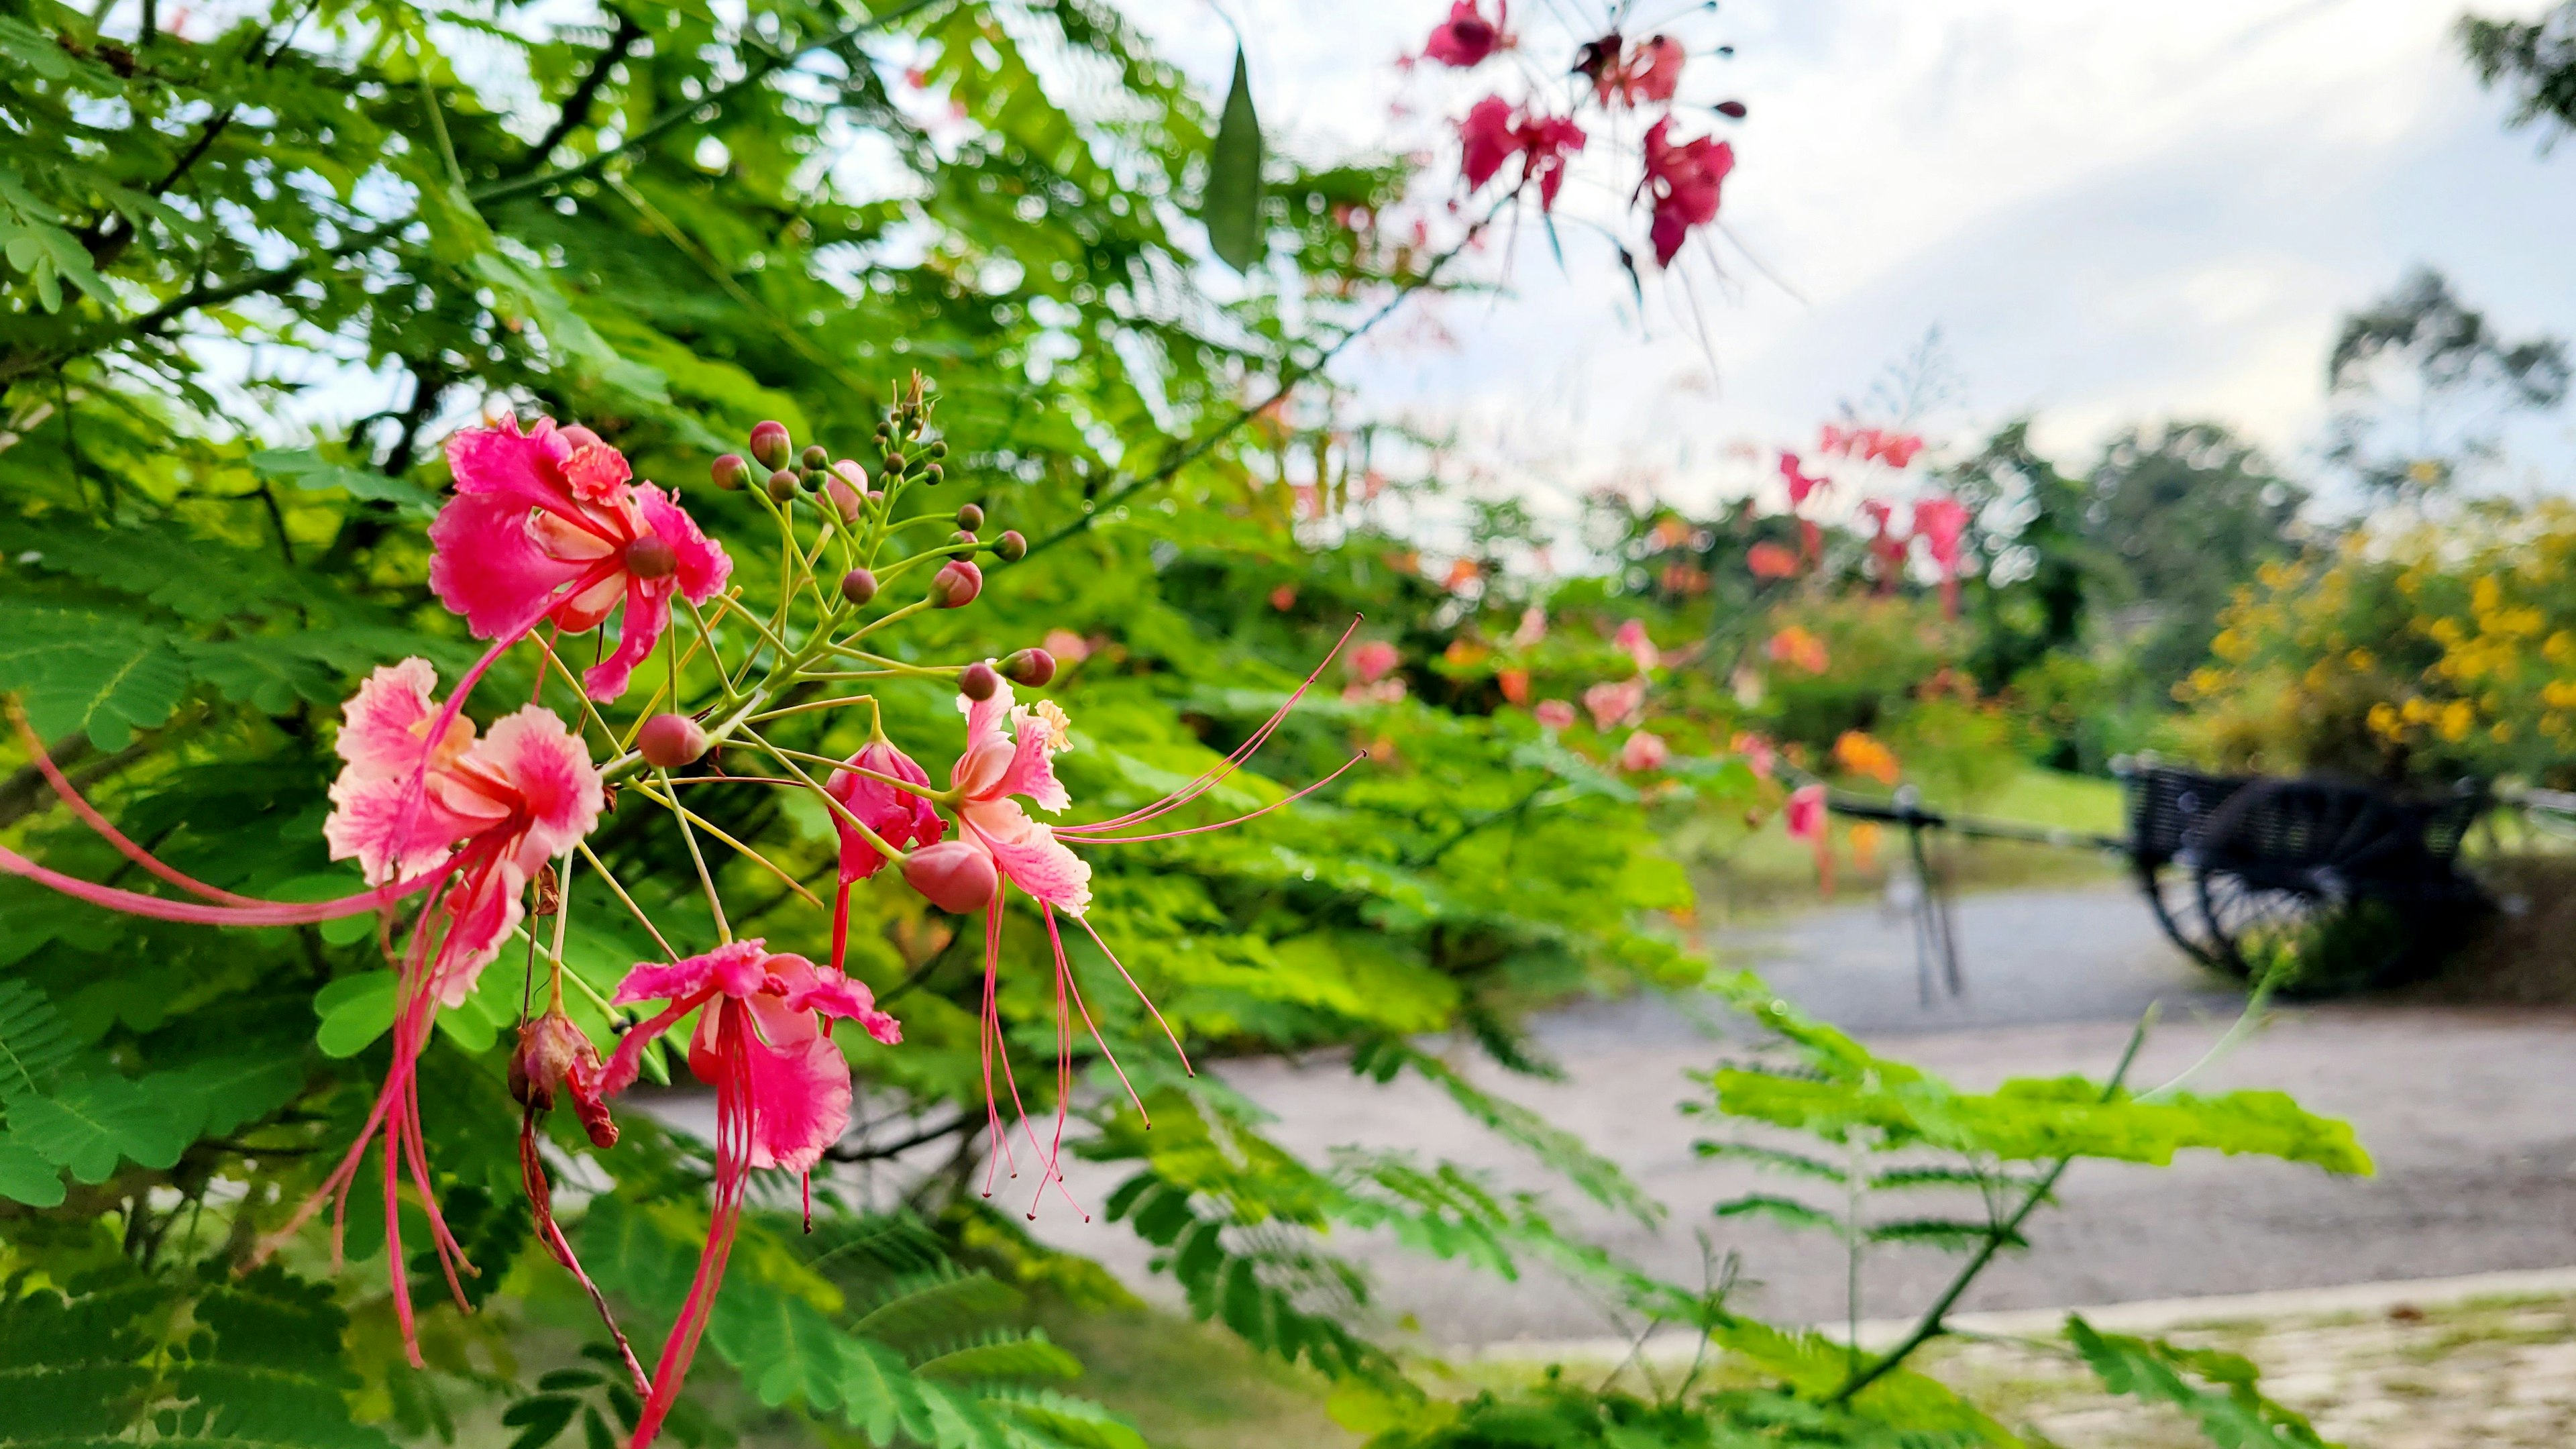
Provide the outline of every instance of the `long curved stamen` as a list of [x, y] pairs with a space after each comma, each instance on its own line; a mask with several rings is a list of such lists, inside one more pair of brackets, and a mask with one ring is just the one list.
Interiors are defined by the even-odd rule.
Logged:
[[1122, 816], [1074, 828], [1085, 830], [1114, 829], [1149, 821], [1192, 801], [1236, 771], [1254, 753], [1258, 751], [1320, 677], [1365, 618], [1357, 615], [1327, 654], [1266, 722], [1235, 751], [1189, 784], [1158, 801]]
[[0, 847], [0, 869], [103, 908], [179, 923], [248, 928], [316, 924], [384, 908], [438, 884], [457, 869], [453, 859], [438, 869], [349, 896], [311, 903], [255, 902], [250, 905], [222, 905], [177, 901], [81, 880], [49, 869], [5, 847]]
[[1105, 827], [1099, 826], [1053, 827], [1057, 837], [1070, 837], [1087, 844], [1139, 843], [1175, 838], [1229, 828], [1271, 812], [1325, 787], [1367, 759], [1365, 752], [1356, 755], [1328, 775], [1270, 804], [1225, 821], [1140, 836], [1102, 836], [1088, 833]]
[[692, 1284], [654, 1371], [652, 1386], [636, 1425], [630, 1449], [649, 1449], [677, 1398], [712, 1313], [738, 1227], [754, 1138], [754, 1104], [748, 1052], [742, 1020], [748, 1013], [738, 1001], [720, 1002], [715, 1049], [726, 1070], [718, 1089], [715, 1194], [708, 1239]]
[[121, 832], [84, 798], [51, 758], [49, 750], [35, 734], [22, 711], [12, 703], [6, 713], [39, 772], [66, 807], [131, 862], [168, 883], [211, 901], [238, 906], [262, 906], [270, 903], [210, 886], [166, 864]]
[[1017, 1177], [1017, 1167], [1010, 1148], [1007, 1131], [999, 1113], [993, 1082], [993, 1065], [1000, 1034], [997, 995], [1001, 921], [1004, 908], [1003, 884], [998, 876], [986, 910], [985, 977], [979, 1029], [979, 1045], [988, 1112], [988, 1135], [994, 1145], [994, 1154], [989, 1160], [983, 1196], [992, 1197], [995, 1173], [1008, 1160], [1012, 1179]]
[[1148, 995], [1144, 992], [1085, 916], [1072, 916], [1100, 948], [1156, 1022], [1166, 1033], [1187, 1074], [1195, 1076], [1195, 1071], [1171, 1026]]
[[1070, 985], [1072, 1001], [1130, 1098], [1146, 1128], [1151, 1128], [1150, 1113], [1090, 1014], [1077, 979], [1072, 977], [1060, 933], [1054, 921], [1052, 907], [1040, 902], [1042, 917], [1059, 965]]

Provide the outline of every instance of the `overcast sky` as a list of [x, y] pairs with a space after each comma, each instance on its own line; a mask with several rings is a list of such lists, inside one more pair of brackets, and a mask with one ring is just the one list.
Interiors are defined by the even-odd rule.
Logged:
[[[2341, 314], [2388, 289], [2411, 263], [2435, 264], [2509, 332], [2576, 333], [2576, 144], [2545, 158], [2532, 134], [2502, 131], [2503, 102], [2479, 91], [2449, 36], [2457, 0], [2168, 0], [2152, 5], [2063, 4], [2061, 0], [1737, 0], [1692, 34], [1736, 45], [1734, 60], [1693, 59], [1698, 99], [1740, 96], [1753, 114], [1731, 132], [1741, 161], [1725, 192], [1727, 287], [1701, 286], [1705, 347], [1674, 297], [1651, 293], [1641, 322], [1608, 250], [1568, 235], [1566, 270], [1525, 233], [1513, 252], [1508, 301], [1447, 301], [1344, 369], [1376, 402], [1458, 431], [1467, 453], [1506, 482], [1586, 483], [1644, 471], [1686, 497], [1748, 474], [1754, 448], [1800, 443], [1937, 327], [1957, 388], [1926, 431], [1965, 442], [1979, 423], [2034, 412], [2043, 443], [2078, 461], [2124, 423], [2168, 416], [2216, 416], [2307, 470], [2322, 420], [2324, 357]], [[1394, 63], [1446, 12], [1445, 0], [1228, 0], [1244, 31], [1263, 120], [1308, 160], [1384, 142], [1391, 100], [1454, 118], [1488, 81], [1400, 73]], [[1221, 91], [1233, 56], [1232, 36], [1207, 0], [1126, 0], [1125, 7], [1212, 91]], [[2576, 483], [2576, 411], [2517, 435], [2516, 486]], [[1547, 13], [1598, 9], [1597, 0], [1521, 0], [1534, 54], [1563, 48]]]

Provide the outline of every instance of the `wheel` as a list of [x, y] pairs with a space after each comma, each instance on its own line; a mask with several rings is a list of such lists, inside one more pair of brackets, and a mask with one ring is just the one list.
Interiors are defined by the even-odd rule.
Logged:
[[2141, 862], [2137, 865], [2141, 889], [2160, 926], [2178, 948], [2205, 967], [2230, 972], [2236, 969], [2222, 945], [2209, 933], [2199, 900], [2197, 879], [2190, 869], [2178, 861]]
[[2219, 968], [2245, 980], [2268, 979], [2293, 994], [2318, 995], [2392, 982], [2424, 957], [2431, 902], [2423, 899], [2414, 868], [2422, 857], [2421, 824], [2373, 790], [2311, 781], [2264, 781], [2246, 786], [2210, 816], [2195, 845], [2194, 888], [2202, 932], [2216, 948]]

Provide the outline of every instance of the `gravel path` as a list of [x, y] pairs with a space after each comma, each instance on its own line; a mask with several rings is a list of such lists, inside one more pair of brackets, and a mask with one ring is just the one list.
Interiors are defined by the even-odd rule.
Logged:
[[[2351, 1119], [2379, 1163], [2374, 1179], [2344, 1179], [2276, 1162], [2191, 1155], [2167, 1171], [2088, 1163], [2067, 1177], [2058, 1209], [2035, 1220], [2032, 1251], [2000, 1261], [1965, 1306], [1992, 1309], [2104, 1303], [2576, 1263], [2576, 1016], [2426, 1007], [2299, 1007], [2210, 1073], [2203, 1085], [2283, 1087], [2315, 1110]], [[1972, 896], [1957, 907], [1969, 988], [1963, 999], [1919, 1006], [1909, 924], [1872, 904], [1840, 907], [1725, 944], [1763, 970], [1784, 995], [1888, 1051], [1976, 1087], [2007, 1076], [2105, 1070], [2150, 1003], [2163, 1013], [2137, 1074], [2152, 1081], [2193, 1061], [2235, 1016], [2235, 1002], [2166, 946], [2133, 893], [2110, 888]], [[1705, 1130], [1671, 1111], [1690, 1091], [1683, 1074], [1716, 1058], [1718, 1025], [1676, 1002], [1645, 999], [1568, 1008], [1538, 1023], [1537, 1044], [1565, 1067], [1565, 1082], [1483, 1079], [1581, 1135], [1673, 1210], [1660, 1230], [1573, 1213], [1595, 1239], [1684, 1282], [1701, 1279], [1703, 1228], [1716, 1249], [1741, 1252], [1746, 1305], [1792, 1321], [1839, 1319], [1843, 1310], [1841, 1258], [1823, 1243], [1707, 1216], [1709, 1202], [1780, 1181], [1698, 1159], [1689, 1143]], [[1410, 1081], [1380, 1089], [1325, 1059], [1231, 1067], [1226, 1079], [1274, 1113], [1285, 1144], [1316, 1156], [1341, 1143], [1408, 1148], [1490, 1169], [1508, 1185], [1567, 1192]], [[1508, 1283], [1365, 1242], [1339, 1244], [1376, 1270], [1383, 1307], [1412, 1315], [1434, 1344], [1585, 1337], [1609, 1327], [1582, 1295], [1552, 1280]], [[1874, 1257], [1864, 1280], [1868, 1316], [1917, 1309], [1948, 1273], [1938, 1254], [1891, 1251]], [[1134, 1270], [1143, 1264], [1133, 1239], [1051, 1214], [1038, 1227], [1051, 1238]]]

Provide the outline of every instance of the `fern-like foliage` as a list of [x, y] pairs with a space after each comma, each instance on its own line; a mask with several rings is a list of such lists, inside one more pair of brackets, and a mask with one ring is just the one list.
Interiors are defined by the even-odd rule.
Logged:
[[2258, 1368], [2239, 1355], [2213, 1350], [2182, 1348], [2161, 1340], [2102, 1333], [2078, 1315], [2068, 1315], [2064, 1334], [2110, 1392], [2177, 1407], [2192, 1418], [2214, 1444], [2224, 1449], [2332, 1449], [2304, 1416], [2262, 1395]]

